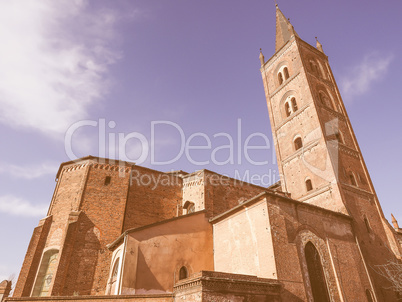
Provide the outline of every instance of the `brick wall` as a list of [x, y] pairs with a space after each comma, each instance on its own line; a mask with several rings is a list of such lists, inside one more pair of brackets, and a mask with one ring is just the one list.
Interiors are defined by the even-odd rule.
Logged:
[[182, 200], [182, 179], [178, 176], [149, 169], [137, 166], [133, 166], [132, 171], [131, 185], [128, 194], [127, 205], [125, 214], [123, 230], [126, 230], [150, 224], [174, 217], [176, 216]]
[[38, 227], [35, 228], [32, 235], [19, 276], [14, 292], [13, 297], [25, 297], [30, 295], [31, 291], [39, 264], [49, 231], [52, 220], [52, 216], [48, 217], [40, 221]]
[[[105, 246], [114, 240], [121, 234], [129, 185], [130, 168], [111, 165], [94, 163], [89, 168], [87, 179], [79, 209], [81, 213], [77, 222], [77, 230], [65, 244], [71, 244], [73, 251], [70, 256], [69, 265], [62, 292], [63, 295], [100, 295], [105, 293], [111, 254]], [[105, 179], [110, 176], [109, 180]]]
[[205, 204], [208, 215], [215, 216], [220, 214], [259, 194], [267, 189], [257, 186], [234, 179], [220, 175], [216, 173], [204, 170], [205, 194]]

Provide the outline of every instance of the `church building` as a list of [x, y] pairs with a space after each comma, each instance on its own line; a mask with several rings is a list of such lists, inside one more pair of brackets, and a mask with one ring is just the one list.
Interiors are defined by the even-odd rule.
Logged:
[[61, 164], [56, 176], [57, 182], [47, 215], [34, 230], [12, 297], [4, 298], [9, 302], [47, 301], [148, 302], [208, 301], [341, 302], [363, 302], [398, 301], [402, 296], [392, 288], [390, 281], [381, 274], [378, 268], [390, 262], [399, 262], [402, 249], [402, 231], [395, 220], [392, 227], [384, 216], [326, 55], [320, 42], [314, 47], [301, 39], [290, 22], [276, 6], [276, 52], [268, 60], [260, 53], [261, 71], [281, 180], [268, 188], [258, 186], [205, 170], [189, 173], [178, 171], [165, 173], [126, 162], [90, 156]]

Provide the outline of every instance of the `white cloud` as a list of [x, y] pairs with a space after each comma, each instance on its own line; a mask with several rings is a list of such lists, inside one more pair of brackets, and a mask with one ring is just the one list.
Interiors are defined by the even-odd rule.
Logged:
[[110, 85], [106, 76], [109, 66], [122, 56], [112, 45], [116, 36], [115, 24], [117, 20], [117, 12], [106, 9], [96, 9], [88, 5], [87, 1], [81, 0], [15, 0], [11, 1], [0, 1], [0, 80], [0, 122], [12, 127], [33, 129], [58, 138], [74, 122], [86, 117], [89, 105], [102, 99], [108, 91]]
[[28, 201], [22, 199], [11, 195], [7, 195], [3, 196], [0, 196], [0, 212], [16, 216], [36, 217], [45, 216], [48, 209], [48, 205], [42, 204], [37, 205], [33, 204]]
[[341, 79], [341, 90], [342, 90], [344, 99], [347, 101], [351, 100], [355, 96], [362, 95], [369, 91], [371, 87], [372, 83], [382, 78], [386, 74], [391, 63], [394, 57], [391, 55], [384, 56], [376, 53], [372, 53], [365, 56], [362, 61], [357, 65], [351, 68], [349, 74]]
[[51, 174], [56, 175], [59, 165], [52, 163], [44, 163], [37, 165], [33, 165], [21, 166], [10, 164], [4, 163], [0, 163], [0, 173], [9, 175], [16, 178], [31, 179], [39, 178], [45, 175]]

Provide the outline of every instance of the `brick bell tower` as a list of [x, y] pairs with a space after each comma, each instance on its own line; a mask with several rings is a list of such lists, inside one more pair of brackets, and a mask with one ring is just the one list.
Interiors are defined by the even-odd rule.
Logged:
[[387, 283], [375, 270], [376, 265], [381, 265], [401, 254], [400, 246], [397, 242], [392, 228], [386, 220], [381, 208], [333, 75], [326, 56], [320, 43], [314, 47], [300, 39], [292, 25], [276, 4], [276, 52], [267, 62], [260, 51], [261, 70], [277, 157], [282, 190], [291, 194], [294, 199], [348, 215], [353, 217], [356, 240], [361, 249], [379, 301], [393, 301], [396, 295], [383, 290]]

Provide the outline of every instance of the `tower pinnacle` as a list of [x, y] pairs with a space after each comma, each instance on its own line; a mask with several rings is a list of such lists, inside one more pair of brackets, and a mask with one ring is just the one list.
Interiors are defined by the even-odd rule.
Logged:
[[275, 51], [278, 51], [286, 42], [290, 40], [290, 38], [294, 35], [298, 36], [289, 20], [285, 17], [279, 8], [277, 4], [276, 5], [276, 47]]
[[321, 43], [319, 42], [317, 37], [315, 37], [316, 41], [316, 48], [320, 51], [324, 53], [323, 48]]
[[398, 230], [399, 228], [399, 226], [397, 221], [392, 213], [391, 214], [392, 219], [392, 223], [394, 227], [394, 228]]
[[260, 47], [260, 53], [259, 57], [261, 65], [261, 66], [264, 65], [265, 61], [264, 54], [263, 56], [262, 50]]

